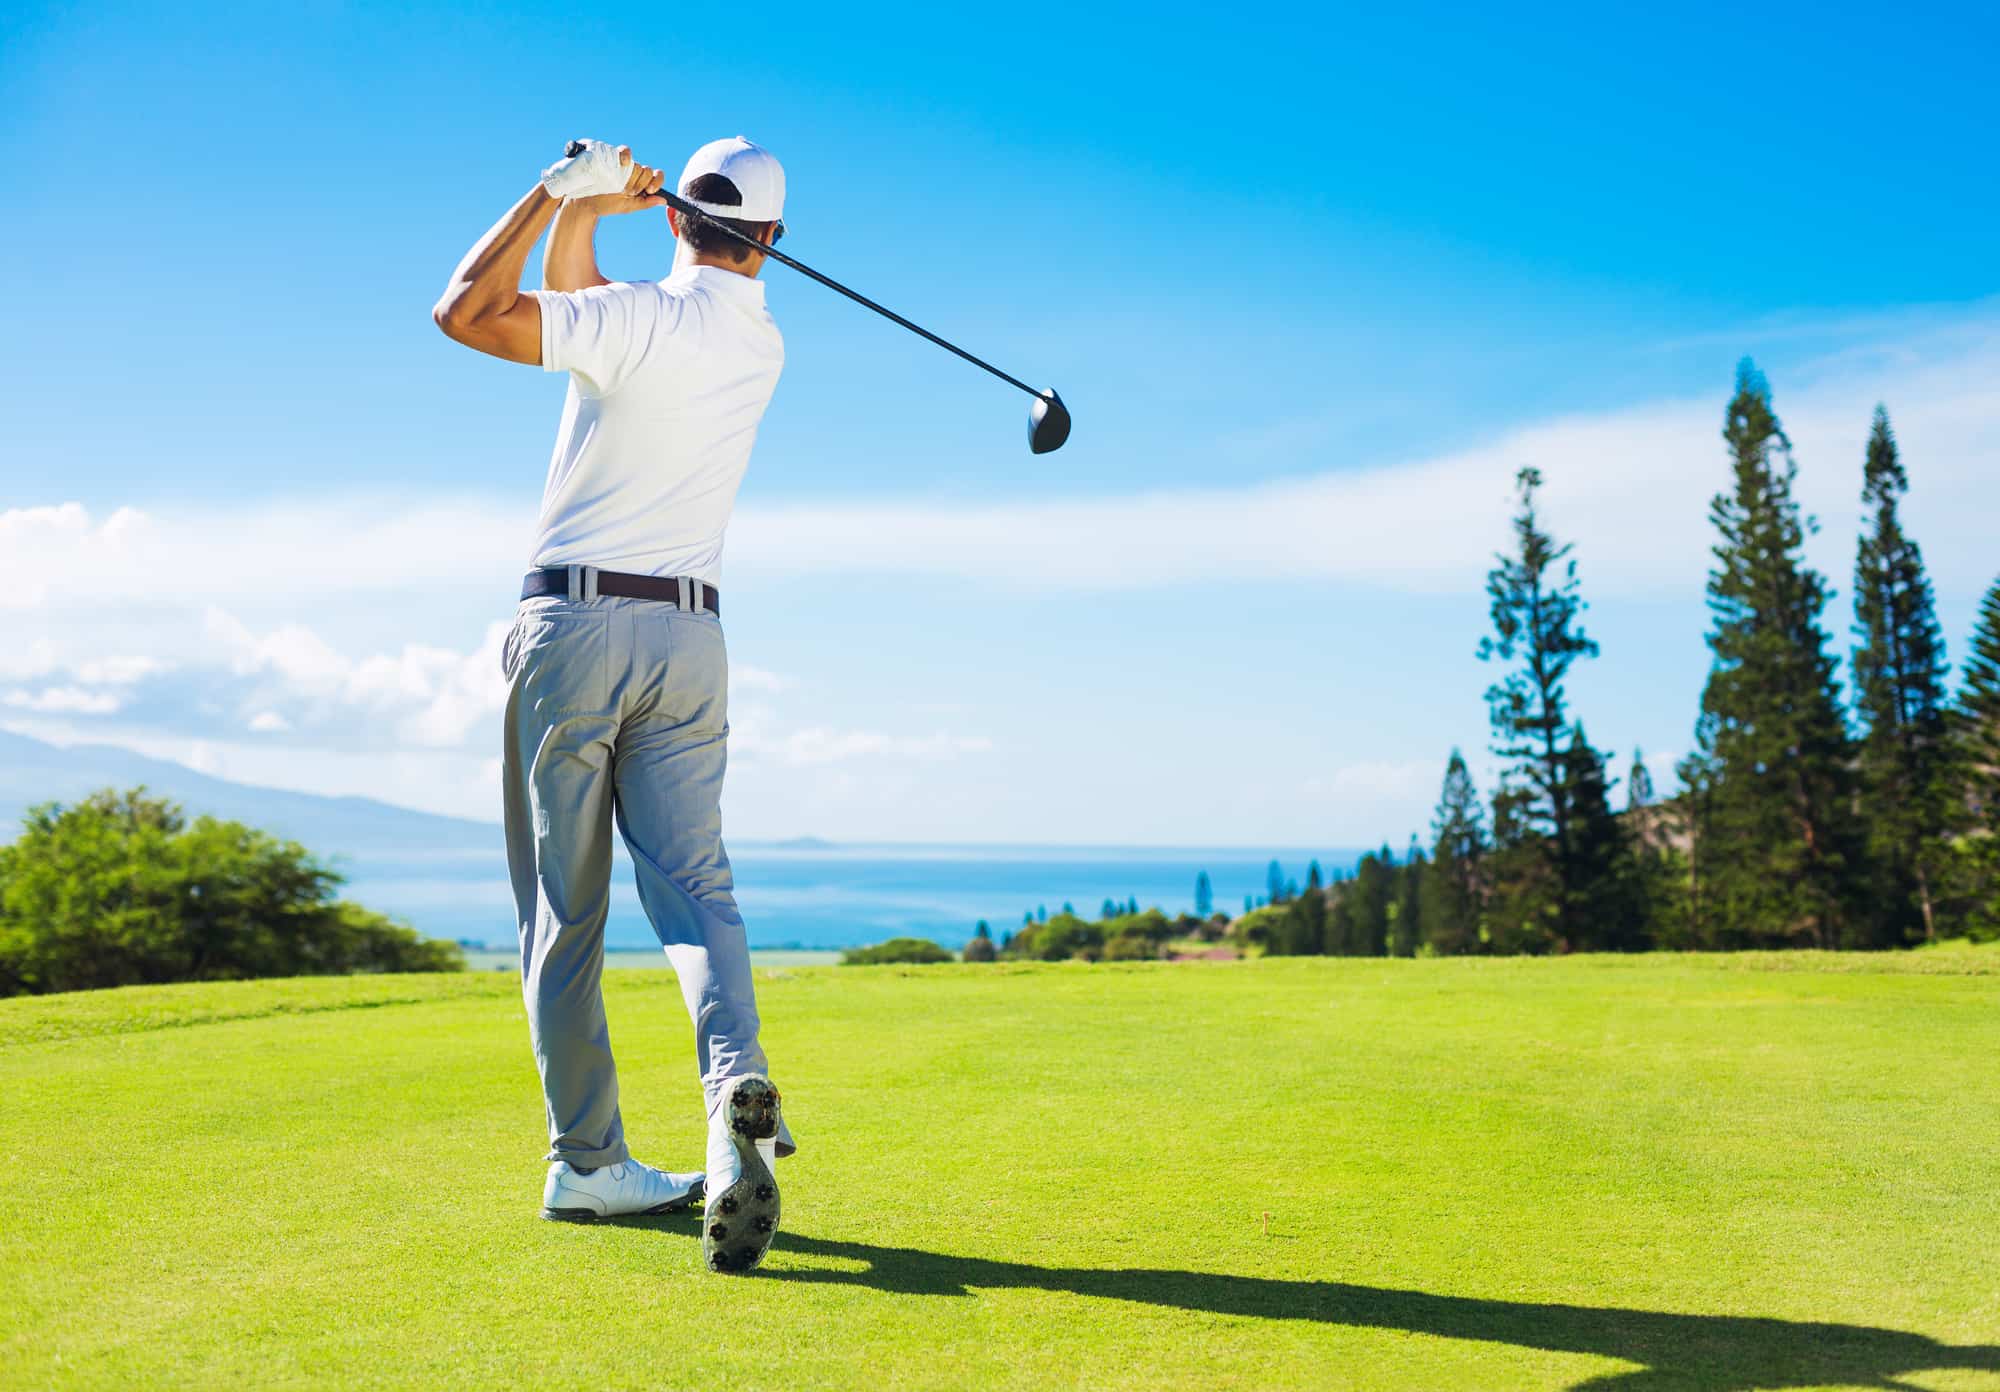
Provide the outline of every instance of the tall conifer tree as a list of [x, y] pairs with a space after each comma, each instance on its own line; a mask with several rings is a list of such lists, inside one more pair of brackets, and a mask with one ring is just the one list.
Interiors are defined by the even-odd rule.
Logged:
[[1686, 880], [1686, 863], [1672, 841], [1678, 807], [1658, 804], [1652, 775], [1642, 751], [1635, 750], [1627, 781], [1626, 829], [1633, 869], [1633, 911], [1649, 945], [1684, 945], [1681, 931], [1686, 913], [1684, 895], [1676, 891]]
[[1884, 407], [1877, 406], [1867, 447], [1862, 498], [1869, 522], [1858, 542], [1855, 581], [1855, 632], [1860, 641], [1852, 656], [1857, 710], [1862, 730], [1860, 767], [1871, 864], [1880, 882], [1871, 898], [1882, 917], [1881, 936], [1890, 941], [1937, 938], [1937, 888], [1947, 855], [1953, 785], [1947, 722], [1945, 646], [1920, 549], [1902, 528], [1898, 504], [1909, 486]]
[[1429, 888], [1421, 900], [1420, 939], [1435, 951], [1448, 956], [1476, 951], [1480, 943], [1482, 896], [1482, 861], [1488, 849], [1483, 807], [1462, 753], [1454, 748], [1447, 765], [1433, 827], [1432, 857], [1428, 869]]
[[1714, 924], [1703, 933], [1710, 946], [1806, 942], [1818, 946], [1863, 945], [1856, 917], [1859, 837], [1847, 735], [1821, 617], [1829, 596], [1823, 578], [1806, 564], [1801, 553], [1809, 527], [1792, 495], [1797, 469], [1762, 375], [1747, 359], [1740, 366], [1723, 433], [1732, 457], [1732, 488], [1713, 499], [1710, 516], [1720, 535], [1707, 588], [1714, 626], [1707, 638], [1715, 660], [1704, 694], [1699, 753], [1713, 760], [1716, 777], [1699, 831], [1704, 916]]
[[1955, 841], [1958, 899], [1965, 906], [1964, 931], [1981, 940], [2000, 938], [2000, 580], [1985, 595], [1963, 670], [1962, 683], [1955, 711], [1958, 739], [1959, 765], [1964, 781], [1957, 804], [1961, 833]]
[[1409, 957], [1416, 955], [1422, 939], [1423, 901], [1428, 875], [1428, 862], [1420, 845], [1413, 834], [1403, 863], [1399, 868], [1396, 914], [1391, 948], [1395, 955]]
[[1955, 706], [1965, 771], [1971, 783], [1972, 802], [1991, 824], [2000, 829], [2000, 579], [1996, 581], [1984, 598], [1963, 670], [1961, 690]]
[[1665, 828], [1677, 831], [1685, 847], [1685, 874], [1681, 880], [1681, 893], [1667, 914], [1655, 913], [1655, 938], [1666, 946], [1682, 950], [1717, 947], [1717, 926], [1707, 879], [1708, 866], [1704, 839], [1716, 825], [1716, 794], [1722, 768], [1714, 752], [1717, 720], [1706, 710], [1698, 717], [1693, 750], [1676, 764], [1676, 773], [1684, 790]]
[[1651, 808], [1655, 801], [1655, 792], [1651, 772], [1645, 761], [1642, 751], [1635, 750], [1634, 759], [1627, 776], [1627, 809], [1632, 812], [1642, 812]]
[[1501, 556], [1486, 580], [1494, 634], [1480, 643], [1479, 657], [1514, 664], [1487, 692], [1494, 753], [1510, 763], [1503, 777], [1503, 789], [1518, 794], [1509, 801], [1509, 824], [1517, 833], [1511, 858], [1520, 862], [1494, 886], [1497, 895], [1508, 895], [1516, 885], [1531, 890], [1535, 902], [1507, 908], [1508, 918], [1539, 922], [1557, 945], [1580, 943], [1594, 930], [1586, 920], [1595, 869], [1579, 856], [1570, 772], [1580, 766], [1572, 757], [1566, 678], [1576, 659], [1597, 656], [1598, 646], [1584, 631], [1580, 618], [1585, 607], [1570, 544], [1560, 543], [1543, 528], [1537, 509], [1540, 472], [1528, 467], [1517, 474], [1519, 508], [1513, 520], [1515, 553]]
[[1629, 827], [1614, 814], [1604, 757], [1591, 746], [1580, 722], [1569, 740], [1567, 777], [1574, 821], [1571, 863], [1573, 902], [1579, 911], [1572, 916], [1579, 935], [1563, 943], [1570, 950], [1635, 951], [1649, 945], [1639, 899], [1638, 866], [1633, 854]]

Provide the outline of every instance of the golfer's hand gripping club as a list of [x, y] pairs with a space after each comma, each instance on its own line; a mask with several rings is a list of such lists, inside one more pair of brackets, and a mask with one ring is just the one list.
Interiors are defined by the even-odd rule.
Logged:
[[[662, 187], [652, 194], [685, 218], [704, 219], [716, 230], [761, 254], [788, 266], [945, 349], [1033, 397], [1028, 433], [1032, 453], [1048, 453], [1060, 447], [1069, 436], [1071, 424], [1069, 412], [1054, 389], [1039, 390], [786, 254], [715, 219], [686, 200]], [[567, 162], [591, 155], [601, 142], [571, 141], [566, 150]], [[556, 165], [544, 177], [545, 188], [550, 174], [564, 166]]]

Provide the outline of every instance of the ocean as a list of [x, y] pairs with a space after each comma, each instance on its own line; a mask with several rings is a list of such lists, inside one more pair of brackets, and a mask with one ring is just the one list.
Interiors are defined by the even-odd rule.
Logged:
[[[1268, 862], [1277, 858], [1286, 876], [1302, 883], [1314, 857], [1326, 872], [1353, 866], [1359, 850], [1017, 847], [914, 845], [745, 844], [731, 848], [738, 897], [753, 948], [835, 949], [901, 936], [925, 937], [957, 949], [984, 919], [996, 939], [1035, 912], [1058, 913], [1066, 903], [1093, 919], [1107, 898], [1176, 913], [1193, 912], [1196, 878], [1203, 870], [1211, 877], [1214, 907], [1234, 914], [1266, 892]], [[346, 897], [407, 920], [429, 935], [507, 948], [514, 941], [510, 889], [498, 845], [491, 853], [463, 849], [404, 855], [362, 855], [345, 859]], [[632, 870], [620, 850], [606, 944], [616, 950], [656, 946], [632, 886]]]

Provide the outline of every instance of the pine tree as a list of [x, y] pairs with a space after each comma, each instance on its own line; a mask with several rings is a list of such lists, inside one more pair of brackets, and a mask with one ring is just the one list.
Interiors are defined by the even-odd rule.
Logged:
[[1733, 459], [1733, 489], [1714, 498], [1710, 516], [1721, 536], [1707, 588], [1714, 626], [1707, 638], [1715, 660], [1703, 697], [1702, 754], [1713, 758], [1717, 774], [1701, 836], [1704, 913], [1715, 921], [1709, 937], [1718, 945], [1810, 943], [1817, 946], [1863, 945], [1866, 935], [1854, 909], [1862, 870], [1848, 742], [1821, 614], [1830, 596], [1822, 577], [1805, 564], [1801, 548], [1812, 523], [1802, 517], [1792, 492], [1797, 469], [1762, 375], [1745, 359], [1722, 432]]
[[1660, 945], [1681, 945], [1677, 929], [1685, 913], [1677, 889], [1685, 880], [1685, 863], [1673, 845], [1670, 833], [1674, 818], [1674, 808], [1658, 804], [1651, 772], [1642, 752], [1637, 750], [1627, 777], [1627, 810], [1625, 819], [1634, 877], [1633, 893], [1634, 911], [1648, 941]]
[[1423, 896], [1419, 939], [1437, 953], [1449, 955], [1476, 951], [1480, 944], [1482, 905], [1482, 861], [1488, 849], [1483, 807], [1462, 754], [1454, 748], [1448, 761], [1433, 827], [1432, 857], [1429, 869], [1430, 891]]
[[1716, 719], [1705, 711], [1697, 720], [1695, 749], [1675, 766], [1684, 791], [1668, 824], [1679, 833], [1686, 845], [1685, 874], [1679, 877], [1680, 893], [1665, 906], [1655, 904], [1652, 922], [1655, 939], [1663, 946], [1683, 950], [1715, 948], [1716, 926], [1710, 907], [1704, 837], [1715, 822], [1715, 795], [1720, 779], [1720, 765], [1713, 753]]
[[1326, 898], [1319, 889], [1314, 888], [1291, 899], [1285, 916], [1274, 933], [1269, 951], [1271, 955], [1313, 955], [1324, 951], [1327, 911]]
[[[1541, 525], [1535, 498], [1543, 480], [1538, 470], [1525, 467], [1517, 476], [1519, 508], [1513, 522], [1517, 554], [1501, 556], [1486, 580], [1494, 634], [1480, 643], [1479, 658], [1518, 664], [1486, 691], [1495, 755], [1510, 762], [1502, 784], [1522, 794], [1509, 803], [1521, 834], [1517, 845], [1523, 878], [1553, 889], [1551, 931], [1558, 942], [1577, 943], [1593, 931], [1582, 919], [1590, 892], [1587, 867], [1578, 862], [1572, 801], [1566, 678], [1576, 659], [1596, 656], [1599, 650], [1580, 625], [1584, 606], [1571, 544], [1559, 544]], [[1525, 863], [1539, 854], [1546, 860], [1546, 874], [1533, 874]]]
[[1364, 855], [1342, 897], [1352, 901], [1349, 949], [1357, 956], [1386, 956], [1389, 949], [1390, 910], [1394, 885], [1393, 855], [1385, 845], [1380, 852]]
[[1210, 879], [1205, 869], [1197, 873], [1194, 894], [1194, 908], [1196, 916], [1203, 919], [1209, 919], [1213, 912], [1213, 893]]
[[984, 920], [979, 920], [976, 926], [974, 936], [966, 945], [962, 953], [963, 960], [967, 962], [993, 962], [997, 955], [995, 945], [992, 940], [989, 924]]
[[1350, 878], [1337, 877], [1328, 894], [1329, 901], [1322, 939], [1322, 953], [1332, 956], [1354, 956], [1362, 953], [1357, 915], [1358, 900], [1353, 891], [1354, 881]]
[[1867, 448], [1862, 499], [1874, 522], [1858, 542], [1855, 581], [1856, 634], [1861, 640], [1852, 657], [1861, 732], [1860, 771], [1872, 865], [1882, 882], [1872, 899], [1881, 910], [1880, 937], [1891, 942], [1938, 937], [1936, 887], [1947, 855], [1952, 786], [1945, 689], [1947, 663], [1931, 587], [1918, 546], [1902, 529], [1898, 503], [1909, 486], [1884, 407], [1877, 407]]
[[2000, 579], [1984, 598], [1963, 670], [1961, 687], [1954, 711], [1958, 760], [1963, 786], [1954, 805], [1958, 824], [1953, 844], [1956, 897], [1963, 906], [1963, 929], [1978, 941], [2000, 938]]
[[1280, 862], [1273, 858], [1267, 868], [1267, 894], [1268, 902], [1275, 905], [1285, 903], [1285, 880]]
[[1962, 683], [1955, 710], [1964, 769], [1970, 781], [1973, 805], [1989, 824], [2000, 828], [2000, 579], [1996, 581], [1984, 598], [1962, 673]]
[[1429, 868], [1424, 852], [1413, 834], [1398, 875], [1397, 892], [1391, 939], [1391, 951], [1395, 956], [1412, 957], [1417, 954], [1422, 938], [1423, 896]]
[[1565, 889], [1570, 901], [1582, 911], [1572, 916], [1582, 935], [1563, 944], [1573, 950], [1633, 951], [1650, 946], [1639, 897], [1639, 867], [1632, 851], [1629, 830], [1613, 811], [1604, 757], [1592, 747], [1580, 722], [1569, 740], [1566, 779], [1570, 792], [1574, 822], [1572, 856], [1567, 868], [1574, 879]]
[[1632, 812], [1642, 812], [1651, 808], [1656, 800], [1652, 777], [1641, 750], [1635, 750], [1634, 759], [1627, 776], [1627, 809]]
[[1529, 810], [1535, 794], [1527, 787], [1503, 782], [1492, 798], [1492, 847], [1484, 859], [1484, 940], [1496, 954], [1544, 953], [1561, 945], [1557, 929], [1561, 895], [1547, 836], [1538, 831]]

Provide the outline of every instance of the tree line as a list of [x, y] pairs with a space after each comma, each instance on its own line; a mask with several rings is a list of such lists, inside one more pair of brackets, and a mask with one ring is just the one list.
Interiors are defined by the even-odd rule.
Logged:
[[177, 805], [136, 790], [99, 792], [70, 807], [50, 803], [29, 810], [19, 839], [0, 847], [0, 996], [167, 982], [296, 975], [461, 970], [464, 956], [455, 944], [424, 938], [409, 927], [337, 896], [342, 878], [299, 845], [232, 821], [201, 817], [190, 821]]
[[1709, 508], [1716, 536], [1707, 586], [1712, 660], [1676, 794], [1658, 798], [1644, 756], [1634, 754], [1618, 808], [1611, 753], [1593, 745], [1566, 687], [1575, 663], [1597, 659], [1573, 547], [1550, 533], [1538, 510], [1539, 472], [1520, 471], [1510, 550], [1498, 556], [1485, 585], [1491, 627], [1478, 652], [1497, 672], [1485, 695], [1498, 783], [1483, 799], [1461, 752], [1449, 755], [1428, 849], [1414, 845], [1399, 861], [1386, 847], [1331, 883], [1282, 888], [1234, 923], [1234, 935], [1269, 952], [1387, 955], [1794, 947], [1885, 948], [1953, 938], [2000, 939], [2000, 580], [1984, 597], [1954, 693], [1931, 581], [1899, 510], [1910, 483], [1885, 408], [1877, 407], [1862, 462], [1863, 528], [1856, 544], [1851, 697], [1843, 690], [1825, 618], [1833, 592], [1803, 555], [1814, 525], [1793, 496], [1798, 469], [1762, 373], [1741, 363], [1722, 432], [1733, 472]]

